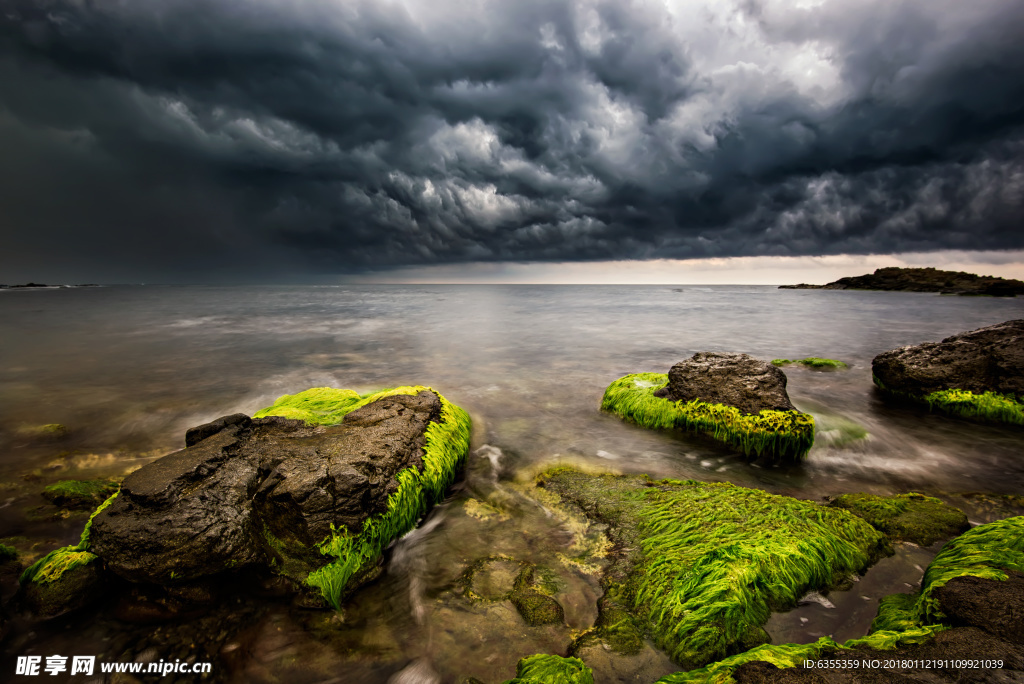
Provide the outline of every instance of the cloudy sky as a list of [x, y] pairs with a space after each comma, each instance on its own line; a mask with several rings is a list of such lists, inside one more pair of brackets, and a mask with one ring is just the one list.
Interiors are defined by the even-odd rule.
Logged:
[[976, 272], [1019, 273], [1024, 244], [1024, 3], [1019, 0], [179, 0], [0, 0], [0, 283], [32, 279], [184, 281], [353, 277], [524, 279], [579, 273], [582, 280], [682, 269], [692, 274], [763, 270], [780, 283], [811, 273], [851, 275], [886, 263], [977, 264]]

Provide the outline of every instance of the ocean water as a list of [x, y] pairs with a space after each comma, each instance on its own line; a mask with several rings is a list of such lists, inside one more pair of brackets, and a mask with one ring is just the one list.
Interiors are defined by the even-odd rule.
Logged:
[[[0, 293], [0, 537], [41, 538], [54, 545], [75, 540], [83, 522], [36, 515], [41, 487], [57, 479], [120, 475], [183, 446], [185, 428], [234, 412], [253, 413], [283, 394], [318, 386], [348, 387], [363, 391], [403, 384], [428, 384], [469, 411], [475, 424], [468, 476], [412, 537], [396, 546], [383, 579], [357, 596], [345, 628], [354, 642], [387, 643], [376, 651], [312, 640], [346, 662], [359, 662], [342, 681], [448, 681], [470, 675], [489, 681], [513, 676], [516, 655], [564, 648], [565, 634], [490, 635], [492, 649], [466, 650], [471, 637], [514, 619], [458, 609], [445, 592], [467, 561], [496, 552], [540, 563], [564, 540], [556, 523], [539, 514], [520, 513], [503, 522], [464, 515], [463, 501], [503, 487], [544, 464], [564, 461], [651, 475], [733, 482], [812, 500], [849, 491], [931, 493], [966, 504], [975, 523], [992, 514], [960, 497], [965, 493], [1018, 494], [1024, 491], [1024, 430], [983, 426], [884, 403], [872, 388], [870, 361], [882, 351], [1024, 316], [1024, 299], [971, 298], [909, 293], [781, 290], [766, 286], [436, 286], [109, 287]], [[826, 429], [803, 464], [762, 469], [698, 437], [642, 430], [598, 411], [603, 389], [614, 379], [636, 371], [666, 372], [673, 363], [702, 350], [744, 352], [764, 359], [821, 356], [846, 361], [848, 371], [824, 372], [786, 367], [792, 401]], [[593, 600], [600, 591], [595, 579], [564, 573], [562, 577], [568, 626], [583, 630], [594, 617]], [[250, 661], [234, 667], [245, 680], [271, 679], [276, 666]], [[67, 435], [55, 440], [34, 436], [31, 428], [52, 422], [66, 425]], [[849, 424], [865, 429], [868, 437], [838, 446], [833, 439]], [[832, 612], [822, 629], [863, 631], [863, 615], [846, 626]], [[669, 666], [652, 655], [634, 671], [654, 674]], [[311, 639], [309, 625], [299, 625], [296, 639]], [[791, 627], [780, 627], [788, 639], [800, 637]]]

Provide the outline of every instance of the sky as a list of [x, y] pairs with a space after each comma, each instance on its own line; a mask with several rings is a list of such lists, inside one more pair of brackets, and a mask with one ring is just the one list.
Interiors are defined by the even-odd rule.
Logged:
[[0, 281], [177, 282], [365, 280], [371, 282], [823, 282], [889, 265], [930, 265], [1012, 277], [1024, 277], [1024, 2], [1015, 0], [202, 0], [0, 0]]

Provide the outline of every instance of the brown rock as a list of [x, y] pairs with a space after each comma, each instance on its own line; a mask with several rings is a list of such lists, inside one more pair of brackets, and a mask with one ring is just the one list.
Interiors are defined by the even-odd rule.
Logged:
[[941, 341], [903, 347], [880, 354], [873, 359], [872, 366], [874, 375], [886, 390], [919, 396], [946, 389], [959, 389], [979, 393], [990, 391], [1011, 395], [1024, 394], [1024, 320], [1011, 320], [999, 324], [951, 336]]
[[785, 410], [796, 410], [786, 393], [787, 376], [778, 368], [767, 362], [756, 359], [746, 354], [698, 352], [689, 359], [675, 364], [668, 373], [669, 384], [654, 395], [677, 401], [689, 401], [696, 399], [706, 402], [733, 406], [748, 414], [756, 414], [764, 409]]

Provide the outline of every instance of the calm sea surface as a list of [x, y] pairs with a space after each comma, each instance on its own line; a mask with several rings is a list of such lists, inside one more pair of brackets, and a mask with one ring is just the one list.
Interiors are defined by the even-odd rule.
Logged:
[[[456, 509], [463, 500], [548, 462], [570, 461], [661, 476], [727, 481], [809, 499], [850, 491], [1019, 494], [1024, 491], [1024, 431], [989, 427], [883, 404], [872, 388], [870, 362], [880, 352], [1024, 316], [1024, 299], [971, 298], [908, 293], [780, 290], [763, 286], [462, 286], [272, 287], [124, 287], [0, 292], [0, 537], [48, 535], [55, 544], [74, 540], [82, 521], [35, 520], [24, 511], [42, 503], [38, 490], [56, 479], [120, 475], [181, 446], [185, 428], [234, 412], [252, 413], [284, 394], [318, 386], [348, 387], [363, 391], [403, 384], [428, 384], [468, 410], [474, 421], [474, 450], [465, 484], [393, 553], [386, 578], [361, 593], [352, 612], [387, 624], [387, 638], [373, 625], [350, 621], [360, 632], [398, 644], [367, 671], [366, 680], [405, 671], [408, 681], [450, 681], [469, 673], [487, 680], [510, 677], [515, 655], [557, 648], [560, 636], [505, 639], [493, 662], [468, 652], [455, 624], [472, 619], [448, 616], [451, 606], [431, 600], [472, 555], [502, 552], [520, 558], [539, 558], [547, 551], [494, 524], [479, 524]], [[597, 411], [603, 390], [613, 380], [630, 372], [659, 371], [701, 350], [743, 352], [765, 359], [820, 356], [847, 361], [849, 371], [824, 372], [788, 367], [789, 393], [796, 407], [813, 414], [822, 427], [860, 425], [869, 437], [837, 447], [821, 437], [803, 465], [761, 469], [701, 439], [640, 429]], [[587, 628], [597, 582], [565, 576], [567, 619]], [[63, 423], [69, 434], [56, 442], [31, 436], [32, 425]], [[542, 528], [542, 522], [520, 520], [522, 530]]]

